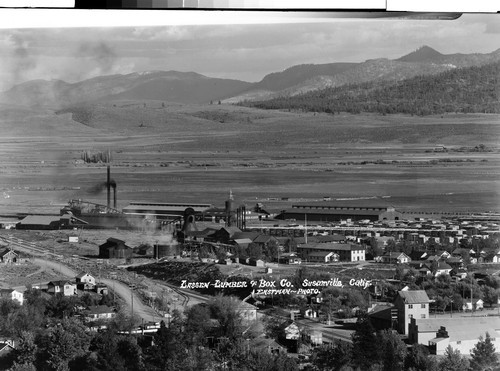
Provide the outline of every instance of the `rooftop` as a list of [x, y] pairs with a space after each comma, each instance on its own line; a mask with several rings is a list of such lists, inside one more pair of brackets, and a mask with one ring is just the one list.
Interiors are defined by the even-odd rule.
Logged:
[[486, 331], [494, 338], [500, 336], [500, 317], [457, 317], [455, 318], [438, 318], [416, 319], [415, 322], [420, 332], [437, 332], [441, 326], [445, 327], [449, 335], [451, 341], [458, 341], [472, 339], [477, 339], [481, 336], [485, 337]]
[[408, 291], [402, 290], [404, 291], [398, 291], [398, 295], [403, 299], [406, 304], [410, 304], [429, 303], [430, 301], [425, 290], [406, 290]]

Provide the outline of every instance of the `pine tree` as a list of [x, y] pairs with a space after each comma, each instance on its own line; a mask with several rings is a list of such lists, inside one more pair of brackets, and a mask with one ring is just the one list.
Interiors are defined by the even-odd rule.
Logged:
[[472, 370], [489, 370], [494, 368], [500, 366], [500, 363], [495, 353], [495, 348], [491, 340], [491, 338], [488, 332], [486, 332], [486, 336], [484, 339], [480, 335], [479, 341], [471, 351], [471, 360], [470, 362]]
[[469, 362], [466, 358], [461, 355], [459, 350], [455, 350], [449, 345], [446, 349], [444, 357], [439, 363], [438, 369], [441, 371], [469, 371]]

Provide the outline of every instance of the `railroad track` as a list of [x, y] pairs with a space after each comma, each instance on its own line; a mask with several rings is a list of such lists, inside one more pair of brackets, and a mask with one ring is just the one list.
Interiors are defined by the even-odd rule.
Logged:
[[182, 305], [183, 307], [187, 306], [188, 303], [190, 299], [188, 295], [184, 293], [178, 288], [172, 285], [168, 285], [168, 287], [172, 289], [178, 296], [182, 297]]
[[0, 236], [0, 240], [1, 239], [6, 242], [10, 246], [14, 247], [22, 251], [34, 254], [40, 254], [46, 256], [48, 255], [59, 259], [63, 257], [62, 255], [56, 254], [38, 246], [36, 243], [24, 240], [14, 236]]

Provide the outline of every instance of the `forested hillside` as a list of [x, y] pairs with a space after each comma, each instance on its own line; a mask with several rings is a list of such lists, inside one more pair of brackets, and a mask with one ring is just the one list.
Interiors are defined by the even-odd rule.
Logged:
[[282, 109], [332, 113], [345, 112], [353, 113], [370, 112], [377, 112], [383, 114], [402, 113], [420, 115], [441, 114], [446, 112], [481, 113], [500, 113], [499, 90], [500, 62], [478, 67], [459, 68], [432, 76], [419, 76], [397, 82], [373, 82], [332, 88], [328, 88], [291, 97], [280, 97], [266, 101], [250, 102], [244, 102], [240, 104], [265, 109]]

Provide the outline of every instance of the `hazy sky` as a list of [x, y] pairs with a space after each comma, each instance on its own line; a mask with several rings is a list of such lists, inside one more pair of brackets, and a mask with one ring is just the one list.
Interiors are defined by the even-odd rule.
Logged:
[[16, 83], [34, 79], [61, 79], [71, 83], [99, 75], [151, 70], [166, 70], [193, 71], [213, 77], [233, 78], [249, 81], [259, 81], [268, 73], [280, 71], [295, 64], [342, 62], [360, 62], [374, 58], [397, 58], [410, 52], [423, 45], [428, 45], [442, 53], [488, 53], [500, 48], [500, 17], [496, 15], [466, 14], [456, 20], [334, 19], [324, 21], [304, 18], [298, 22], [296, 18], [287, 23], [285, 14], [280, 24], [241, 24], [119, 27], [93, 28], [0, 29], [0, 90], [6, 90]]

